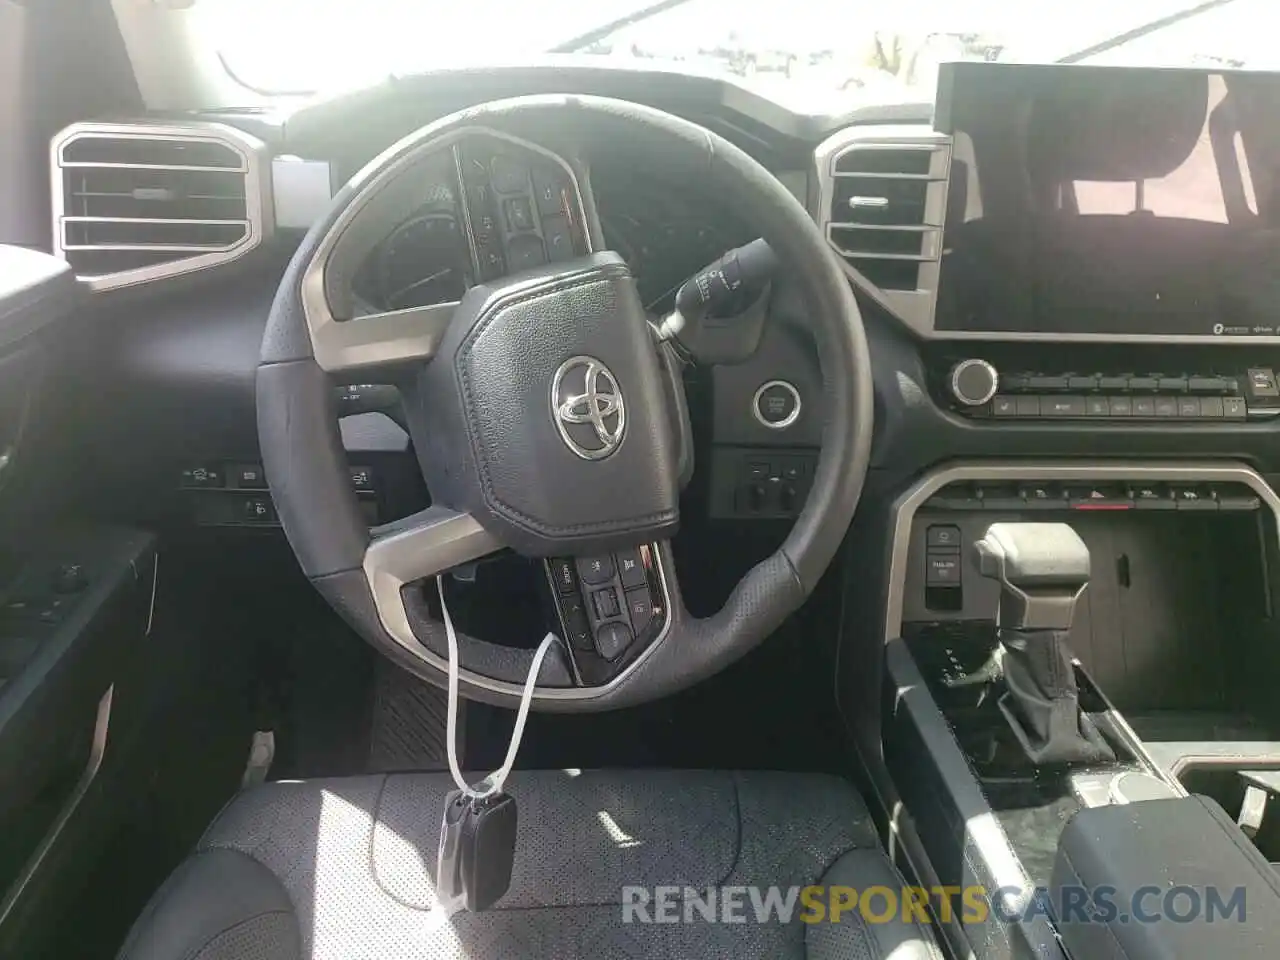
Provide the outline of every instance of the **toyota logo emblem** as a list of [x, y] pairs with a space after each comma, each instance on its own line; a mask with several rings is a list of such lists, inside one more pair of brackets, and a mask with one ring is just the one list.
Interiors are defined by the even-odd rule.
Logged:
[[614, 453], [622, 444], [626, 423], [626, 414], [623, 396], [615, 376], [600, 360], [587, 356], [577, 356], [569, 359], [558, 368], [552, 380], [550, 397], [552, 417], [563, 441], [574, 454], [586, 460], [600, 460]]

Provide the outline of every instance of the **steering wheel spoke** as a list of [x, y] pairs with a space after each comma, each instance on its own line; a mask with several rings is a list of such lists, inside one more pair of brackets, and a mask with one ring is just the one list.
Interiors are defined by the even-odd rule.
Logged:
[[341, 321], [327, 315], [313, 319], [313, 344], [316, 362], [328, 373], [343, 373], [399, 366], [428, 361], [434, 356], [458, 307], [457, 301], [439, 304], [365, 314]]

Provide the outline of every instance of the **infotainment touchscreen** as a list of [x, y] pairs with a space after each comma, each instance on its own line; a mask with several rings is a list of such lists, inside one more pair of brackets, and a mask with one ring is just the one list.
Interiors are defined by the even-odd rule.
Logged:
[[1280, 336], [1280, 74], [974, 63], [955, 63], [942, 69], [935, 124], [954, 139], [935, 324], [935, 332], [1137, 335]]

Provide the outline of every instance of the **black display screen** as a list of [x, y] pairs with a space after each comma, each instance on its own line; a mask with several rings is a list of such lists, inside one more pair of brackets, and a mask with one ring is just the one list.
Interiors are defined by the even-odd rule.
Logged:
[[956, 63], [942, 68], [935, 126], [954, 137], [935, 330], [995, 333], [1280, 336], [1280, 73]]

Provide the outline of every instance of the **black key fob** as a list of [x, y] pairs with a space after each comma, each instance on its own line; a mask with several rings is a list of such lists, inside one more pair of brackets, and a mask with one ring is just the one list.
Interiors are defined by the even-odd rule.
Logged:
[[465, 826], [470, 817], [471, 806], [470, 797], [459, 791], [454, 791], [446, 797], [442, 820], [437, 866], [436, 884], [438, 901], [446, 908], [460, 906], [465, 902], [465, 887], [462, 869], [462, 852], [464, 845]]
[[517, 824], [515, 799], [504, 792], [477, 798], [455, 790], [446, 799], [442, 820], [437, 867], [437, 898], [445, 908], [464, 907], [473, 912], [485, 910], [499, 900], [509, 888], [514, 860]]
[[509, 889], [513, 867], [517, 832], [517, 810], [514, 798], [507, 793], [498, 793], [473, 800], [462, 849], [462, 869], [465, 907], [474, 912], [485, 910], [499, 900]]

